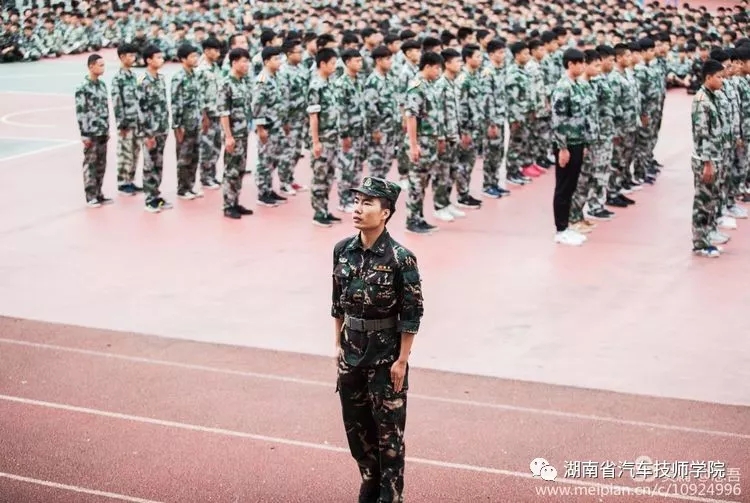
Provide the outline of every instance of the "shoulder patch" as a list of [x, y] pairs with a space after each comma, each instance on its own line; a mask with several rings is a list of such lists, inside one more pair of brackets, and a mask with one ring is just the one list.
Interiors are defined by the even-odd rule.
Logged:
[[408, 89], [409, 90], [417, 88], [421, 85], [422, 81], [422, 80], [418, 78], [414, 78], [416, 79], [413, 79], [409, 82]]
[[491, 76], [492, 72], [493, 71], [489, 68], [485, 68], [482, 72], [482, 74], [484, 77], [488, 77]]
[[701, 90], [696, 93], [695, 98], [694, 98], [696, 102], [700, 102], [704, 101], [705, 97], [705, 95], [703, 91]]
[[146, 74], [145, 73], [138, 76], [137, 81], [138, 85], [141, 85], [145, 79], [146, 78]]
[[266, 75], [265, 72], [261, 72], [257, 79], [257, 82], [262, 83], [264, 83], [266, 79]]

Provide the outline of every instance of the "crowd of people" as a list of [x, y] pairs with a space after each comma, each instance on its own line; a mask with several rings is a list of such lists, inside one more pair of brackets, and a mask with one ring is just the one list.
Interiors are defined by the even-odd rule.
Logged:
[[[703, 100], [704, 65], [719, 58], [728, 72], [722, 94], [739, 110], [742, 94], [726, 92], [727, 82], [743, 81], [742, 47], [747, 26], [746, 3], [710, 14], [705, 7], [642, 5], [626, 0], [552, 3], [468, 1], [456, 7], [435, 1], [412, 5], [395, 0], [326, 2], [245, 3], [223, 0], [217, 3], [186, 2], [144, 3], [79, 2], [69, 11], [61, 4], [5, 13], [1, 52], [5, 61], [28, 60], [116, 47], [121, 65], [108, 88], [100, 79], [105, 67], [98, 54], [88, 57], [89, 74], [76, 93], [76, 112], [84, 143], [86, 200], [93, 208], [112, 201], [101, 192], [109, 133], [109, 99], [114, 110], [119, 194], [132, 195], [145, 191], [145, 210], [156, 213], [173, 206], [160, 193], [165, 137], [173, 130], [177, 146], [178, 199], [200, 198], [203, 189], [223, 189], [224, 216], [237, 219], [254, 212], [238, 203], [244, 174], [254, 171], [259, 205], [275, 207], [306, 189], [294, 176], [305, 148], [310, 151], [312, 176], [311, 197], [313, 224], [327, 227], [342, 220], [329, 210], [329, 194], [336, 180], [339, 213], [355, 211], [351, 191], [365, 174], [387, 178], [395, 162], [398, 180], [407, 192], [406, 230], [422, 234], [438, 230], [424, 215], [425, 190], [433, 188], [434, 221], [450, 222], [484, 206], [469, 190], [475, 166], [482, 170], [482, 198], [495, 199], [510, 195], [509, 186], [524, 186], [558, 165], [555, 203], [556, 243], [580, 246], [598, 222], [610, 220], [617, 210], [636, 204], [628, 195], [656, 181], [662, 167], [654, 156], [667, 89], [678, 85]], [[739, 203], [748, 199], [744, 153], [734, 155], [730, 189], [719, 189], [710, 231], [694, 238], [694, 252], [713, 257], [730, 237], [717, 229], [736, 227], [736, 219], [748, 217]], [[257, 137], [258, 165], [246, 169], [252, 129]], [[181, 65], [168, 84], [160, 70], [166, 60]], [[722, 120], [740, 135], [743, 130], [739, 113]], [[143, 156], [143, 188], [134, 183], [140, 152]], [[216, 166], [224, 150], [222, 182]], [[141, 78], [132, 69], [138, 65], [146, 68]]]

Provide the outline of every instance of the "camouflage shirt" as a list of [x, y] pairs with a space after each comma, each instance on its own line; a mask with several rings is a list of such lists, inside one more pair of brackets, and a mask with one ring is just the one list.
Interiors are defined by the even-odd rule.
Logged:
[[725, 145], [722, 135], [723, 124], [720, 107], [715, 93], [703, 86], [693, 98], [691, 115], [693, 142], [693, 158], [702, 161], [712, 161], [717, 164], [721, 162], [723, 158]]
[[599, 131], [598, 140], [609, 141], [615, 136], [614, 119], [615, 111], [614, 96], [607, 75], [601, 74], [591, 79], [590, 83], [596, 95], [597, 103], [597, 112], [599, 127]]
[[199, 66], [195, 73], [200, 94], [201, 102], [201, 109], [208, 117], [216, 119], [218, 116], [219, 87], [221, 82], [221, 67], [217, 64], [213, 64], [204, 59]]
[[307, 114], [317, 114], [318, 118], [318, 136], [321, 141], [334, 141], [338, 138], [339, 126], [339, 117], [338, 113], [339, 109], [336, 91], [330, 79], [324, 79], [316, 72], [311, 79], [307, 94]]
[[460, 126], [461, 90], [458, 82], [458, 78], [449, 79], [444, 72], [439, 79], [434, 83], [435, 91], [438, 102], [442, 106], [443, 126], [444, 124], [443, 138], [453, 142], [457, 142], [461, 133]]
[[566, 74], [556, 84], [552, 97], [552, 115], [551, 119], [552, 125], [553, 143], [559, 150], [571, 146], [588, 144], [591, 140], [588, 128], [588, 116], [595, 113], [594, 102], [585, 90], [581, 83], [570, 79]]
[[526, 71], [514, 63], [509, 67], [506, 79], [506, 92], [508, 99], [508, 121], [511, 123], [522, 122], [526, 122], [529, 116], [534, 110], [532, 99], [533, 99], [533, 93], [531, 89], [531, 81]]
[[747, 142], [750, 140], [750, 80], [745, 76], [737, 77], [737, 90], [740, 101], [740, 105], [739, 109], [740, 115], [740, 130], [741, 138]]
[[109, 101], [106, 83], [100, 79], [93, 81], [87, 76], [82, 84], [78, 86], [75, 92], [75, 98], [76, 116], [81, 137], [109, 136]]
[[247, 81], [249, 77], [244, 77], [239, 79], [230, 74], [222, 83], [220, 93], [220, 97], [218, 109], [220, 117], [229, 117], [230, 127], [233, 136], [240, 137], [244, 137], [248, 136], [248, 128], [252, 117], [251, 104], [251, 92]]
[[164, 75], [157, 73], [156, 78], [147, 72], [139, 79], [139, 98], [141, 112], [140, 117], [141, 122], [139, 128], [144, 137], [152, 137], [158, 135], [166, 135], [169, 130], [169, 110], [168, 106], [166, 84]]
[[120, 68], [112, 80], [111, 85], [111, 95], [117, 129], [132, 129], [138, 127], [139, 117], [139, 102], [137, 76], [129, 69]]
[[486, 96], [482, 81], [480, 76], [479, 71], [471, 72], [466, 68], [459, 76], [457, 80], [460, 87], [460, 128], [462, 133], [469, 134], [475, 133], [481, 131], [484, 127], [486, 119]]
[[186, 72], [184, 68], [180, 68], [171, 78], [171, 114], [173, 123], [172, 129], [183, 128], [187, 131], [196, 132], [200, 129], [202, 117], [202, 106], [203, 102], [200, 93], [198, 82], [194, 71], [190, 73]]
[[420, 275], [418, 270], [416, 257], [408, 250], [392, 239], [386, 229], [370, 249], [364, 249], [359, 235], [342, 240], [334, 248], [333, 261], [332, 316], [336, 318], [352, 317], [371, 320], [395, 317], [399, 319], [395, 328], [369, 332], [363, 332], [347, 329], [343, 332], [341, 343], [347, 365], [367, 367], [392, 363], [399, 357], [401, 332], [418, 332], [423, 314], [423, 300]]
[[487, 118], [488, 124], [499, 126], [504, 126], [507, 114], [507, 101], [505, 89], [505, 79], [506, 73], [504, 67], [496, 67], [490, 64], [482, 73], [487, 101]]
[[366, 105], [364, 101], [364, 97], [361, 78], [352, 78], [346, 73], [338, 78], [335, 83], [340, 110], [339, 115], [340, 136], [343, 138], [359, 138], [364, 136], [366, 123]]
[[426, 82], [420, 74], [410, 84], [406, 92], [404, 112], [407, 117], [416, 117], [417, 121], [417, 135], [431, 137], [445, 137], [444, 124], [444, 119], [441, 106], [436, 92], [435, 83]]
[[630, 83], [624, 73], [616, 69], [606, 75], [612, 92], [613, 108], [612, 106], [613, 115], [614, 137], [621, 137], [626, 134], [630, 134], [636, 130], [639, 118], [637, 111], [637, 106], [638, 96], [635, 88]]
[[385, 134], [394, 134], [401, 126], [401, 119], [397, 99], [397, 87], [394, 77], [390, 74], [385, 76], [374, 70], [368, 77], [364, 86], [364, 101], [367, 108], [367, 121], [368, 130], [372, 132], [378, 131]]
[[307, 89], [309, 85], [309, 73], [301, 63], [297, 65], [284, 64], [280, 70], [278, 76], [279, 83], [284, 97], [284, 102], [287, 109], [285, 115], [293, 127], [301, 125], [307, 122], [308, 118], [306, 108]]
[[283, 94], [276, 75], [272, 75], [264, 68], [255, 80], [255, 87], [252, 93], [252, 113], [256, 124], [270, 131], [274, 131], [278, 129], [287, 122], [284, 114], [287, 108], [283, 99]]

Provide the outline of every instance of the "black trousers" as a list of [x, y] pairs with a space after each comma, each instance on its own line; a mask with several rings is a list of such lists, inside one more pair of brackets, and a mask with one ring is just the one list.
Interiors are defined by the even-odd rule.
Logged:
[[559, 150], [556, 148], [553, 149], [555, 160], [555, 186], [553, 202], [553, 206], [555, 225], [558, 232], [562, 232], [568, 228], [572, 199], [576, 189], [580, 175], [583, 161], [584, 145], [576, 145], [574, 146], [569, 146], [570, 160], [564, 168], [559, 165]]

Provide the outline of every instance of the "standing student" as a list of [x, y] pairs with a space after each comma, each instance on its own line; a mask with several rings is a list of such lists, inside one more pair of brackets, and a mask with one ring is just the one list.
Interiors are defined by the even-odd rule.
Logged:
[[134, 184], [138, 159], [140, 152], [140, 133], [138, 129], [139, 115], [138, 81], [132, 69], [139, 51], [133, 44], [121, 44], [116, 50], [121, 63], [121, 67], [113, 78], [111, 84], [111, 96], [117, 131], [117, 184], [119, 193], [125, 195], [132, 196], [143, 190]]

